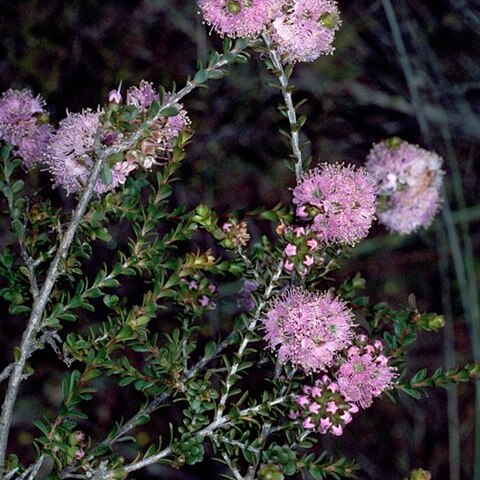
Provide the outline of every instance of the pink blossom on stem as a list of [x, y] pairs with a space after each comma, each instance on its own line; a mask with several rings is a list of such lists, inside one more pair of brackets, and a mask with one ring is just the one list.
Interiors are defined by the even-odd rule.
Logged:
[[285, 247], [284, 252], [287, 257], [291, 257], [296, 255], [297, 253], [297, 248], [296, 246], [292, 244], [289, 244]]
[[351, 166], [346, 166], [338, 164], [325, 164], [320, 167], [309, 172], [300, 180], [293, 192], [293, 202], [297, 207], [297, 216], [299, 208], [306, 211], [312, 220], [312, 228], [323, 242], [352, 245], [356, 243], [367, 235], [375, 214], [376, 200], [376, 188], [373, 178], [363, 169], [355, 169]]
[[382, 348], [375, 348], [367, 351], [367, 346], [359, 347], [353, 346], [348, 349], [347, 359], [340, 366], [337, 373], [337, 382], [341, 393], [350, 401], [358, 405], [362, 408], [367, 408], [371, 405], [373, 398], [379, 396], [385, 390], [392, 387], [396, 374], [396, 370], [388, 365], [388, 360], [382, 353]]
[[271, 29], [273, 38], [281, 55], [286, 63], [309, 62], [316, 60], [320, 55], [333, 53], [334, 49], [332, 45], [335, 34], [341, 24], [337, 4], [334, 0], [285, 0], [279, 14], [272, 23]]
[[287, 259], [284, 263], [284, 269], [289, 272], [293, 271], [295, 267], [294, 263], [288, 260]]
[[292, 288], [272, 302], [264, 320], [266, 332], [265, 338], [272, 348], [279, 348], [278, 355], [282, 361], [288, 361], [300, 367], [306, 372], [323, 370], [330, 365], [335, 355], [351, 343], [352, 333], [353, 315], [342, 300], [335, 298], [331, 298], [329, 294], [325, 293], [319, 295], [306, 292], [299, 288]]
[[441, 191], [444, 173], [441, 168], [443, 159], [435, 153], [404, 141], [398, 138], [393, 138], [374, 145], [367, 158], [366, 167], [376, 180], [379, 192], [380, 200], [377, 214], [380, 222], [390, 230], [402, 234], [409, 234], [422, 227], [429, 227], [441, 205]]
[[10, 89], [2, 94], [0, 98], [0, 139], [14, 146], [14, 153], [20, 157], [23, 161], [24, 168], [30, 168], [35, 164], [44, 161], [48, 144], [51, 139], [53, 130], [52, 126], [46, 123], [39, 123], [39, 117], [46, 114], [44, 107], [44, 101], [40, 96], [34, 97], [32, 93], [28, 90], [14, 90]]
[[356, 406], [341, 394], [337, 388], [327, 388], [332, 385], [337, 385], [327, 375], [323, 375], [322, 378], [316, 380], [313, 387], [307, 386], [302, 386], [302, 395], [298, 395], [294, 400], [296, 408], [292, 409], [294, 414], [289, 417], [301, 421], [302, 428], [310, 430], [315, 430], [322, 434], [330, 433], [337, 436], [342, 435], [344, 427], [352, 420], [351, 409]]
[[199, 6], [206, 22], [221, 36], [225, 36], [233, 38], [238, 37], [256, 37], [273, 17], [277, 10], [281, 0], [199, 0]]

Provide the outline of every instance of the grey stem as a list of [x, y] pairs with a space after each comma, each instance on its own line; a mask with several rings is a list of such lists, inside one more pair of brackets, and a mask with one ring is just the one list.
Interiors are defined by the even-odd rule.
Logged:
[[6, 451], [13, 410], [21, 383], [23, 370], [32, 350], [33, 343], [40, 327], [42, 317], [49, 299], [50, 294], [59, 275], [61, 262], [65, 259], [78, 227], [84, 215], [89, 202], [93, 194], [95, 185], [106, 160], [106, 155], [100, 155], [94, 166], [85, 189], [72, 216], [69, 226], [62, 239], [55, 256], [50, 265], [43, 285], [38, 295], [35, 299], [29, 320], [23, 335], [20, 347], [20, 356], [14, 365], [2, 407], [2, 412], [0, 418], [0, 467], [4, 465]]
[[303, 165], [302, 154], [300, 145], [296, 110], [293, 103], [292, 94], [290, 90], [288, 78], [280, 58], [279, 52], [271, 47], [272, 42], [267, 33], [262, 36], [269, 51], [269, 55], [276, 72], [281, 88], [281, 90], [287, 110], [287, 116], [289, 121], [291, 133], [291, 144], [294, 156], [296, 160], [295, 169], [296, 178], [298, 181], [302, 177], [303, 171]]

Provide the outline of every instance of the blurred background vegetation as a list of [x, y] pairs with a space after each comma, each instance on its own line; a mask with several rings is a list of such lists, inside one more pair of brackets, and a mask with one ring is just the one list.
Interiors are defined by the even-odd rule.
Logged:
[[[309, 140], [314, 163], [340, 161], [361, 165], [373, 142], [395, 135], [434, 150], [445, 158], [446, 196], [443, 212], [429, 231], [406, 237], [390, 235], [377, 225], [337, 275], [340, 280], [360, 270], [366, 280], [366, 293], [375, 301], [389, 300], [393, 305], [406, 304], [411, 293], [415, 294], [420, 311], [441, 311], [447, 318], [443, 334], [425, 334], [410, 350], [411, 373], [423, 367], [450, 366], [480, 359], [480, 318], [477, 286], [480, 239], [479, 167], [477, 157], [480, 135], [480, 3], [476, 0], [396, 0], [393, 7], [389, 0], [339, 1], [344, 23], [336, 38], [336, 54], [296, 68], [292, 82], [298, 87], [294, 98], [309, 100], [300, 110], [309, 118], [302, 134]], [[0, 90], [28, 87], [45, 97], [53, 121], [59, 121], [66, 112], [95, 107], [105, 101], [108, 92], [122, 81], [125, 88], [145, 78], [170, 90], [173, 83], [181, 86], [195, 69], [197, 59], [205, 59], [209, 50], [222, 44], [202, 23], [194, 1], [158, 0], [0, 0]], [[201, 201], [214, 206], [219, 213], [289, 202], [294, 178], [281, 161], [290, 152], [278, 130], [287, 126], [277, 109], [281, 96], [267, 84], [269, 76], [255, 55], [249, 64], [235, 66], [228, 78], [213, 82], [184, 101], [196, 131], [175, 190], [175, 202], [190, 207]], [[465, 479], [473, 477], [476, 416], [480, 415], [474, 384], [432, 393], [418, 402], [402, 396], [396, 407], [387, 400], [376, 401], [371, 409], [357, 416], [341, 440], [322, 438], [323, 447], [355, 457], [363, 468], [362, 478], [381, 480], [399, 479], [415, 466], [430, 469], [435, 479]], [[24, 385], [16, 413], [12, 437], [24, 459], [34, 458], [31, 444], [36, 433], [30, 422], [32, 413], [54, 414], [59, 404], [59, 382], [65, 370], [61, 361], [48, 349], [35, 356], [36, 376]], [[111, 382], [98, 402], [90, 406], [90, 421], [81, 426], [88, 434], [103, 434], [116, 419], [134, 412], [139, 401], [127, 397]], [[206, 462], [187, 471], [172, 472], [160, 466], [140, 478], [218, 479], [222, 465]], [[9, 363], [11, 349], [23, 330], [20, 319], [1, 315], [1, 366]], [[138, 441], [145, 444], [166, 430], [167, 420], [160, 409], [151, 425], [136, 433]], [[0, 225], [0, 247], [11, 241], [5, 218]], [[57, 201], [74, 202], [56, 191]], [[40, 172], [40, 180], [48, 189], [48, 179]], [[253, 238], [263, 233], [251, 225]]]

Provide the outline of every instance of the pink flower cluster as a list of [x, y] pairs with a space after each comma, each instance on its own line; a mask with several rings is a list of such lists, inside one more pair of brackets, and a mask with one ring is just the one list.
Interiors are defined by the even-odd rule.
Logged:
[[298, 217], [305, 221], [311, 221], [311, 228], [325, 244], [336, 243], [348, 245], [353, 245], [367, 235], [375, 214], [376, 202], [376, 189], [373, 178], [363, 169], [355, 169], [351, 166], [346, 166], [339, 164], [324, 164], [319, 168], [312, 170], [303, 177], [293, 191], [293, 203], [297, 206], [296, 211]]
[[323, 252], [317, 239], [317, 234], [309, 228], [298, 227], [287, 227], [284, 232], [284, 237], [287, 241], [287, 245], [284, 249], [284, 269], [288, 272], [296, 271], [302, 276], [308, 275], [313, 265], [321, 265], [324, 261]]
[[278, 348], [278, 355], [282, 361], [288, 361], [307, 372], [324, 370], [331, 365], [336, 355], [351, 343], [352, 335], [353, 315], [344, 302], [337, 298], [333, 298], [327, 293], [317, 295], [306, 292], [299, 288], [292, 288], [272, 302], [264, 320], [266, 332], [265, 338], [272, 348]]
[[280, 4], [280, 0], [199, 0], [199, 6], [202, 11], [205, 21], [218, 33], [222, 36], [227, 36], [232, 38], [239, 37], [254, 37], [258, 35], [273, 18]]
[[302, 395], [295, 397], [295, 406], [290, 413], [290, 419], [301, 421], [302, 428], [309, 430], [315, 430], [322, 434], [330, 433], [336, 436], [342, 435], [344, 427], [351, 422], [353, 413], [354, 414], [360, 410], [356, 404], [346, 399], [340, 392], [338, 384], [330, 379], [327, 375], [322, 375], [322, 377], [316, 380], [313, 386], [306, 385], [302, 387]]
[[278, 50], [286, 63], [307, 62], [314, 61], [323, 54], [331, 54], [334, 50], [332, 45], [335, 33], [340, 28], [340, 20], [337, 3], [331, 0], [286, 0], [283, 4], [279, 14], [274, 20], [271, 27], [273, 39], [278, 46]]
[[313, 61], [323, 54], [331, 54], [335, 50], [332, 46], [335, 34], [341, 24], [336, 1], [332, 0], [199, 0], [199, 6], [206, 22], [218, 33], [222, 36], [255, 38], [263, 31], [269, 32], [284, 62], [288, 63], [305, 62]]
[[189, 278], [182, 278], [180, 288], [180, 302], [190, 307], [194, 313], [201, 313], [206, 309], [210, 310], [215, 308], [215, 304], [212, 300], [217, 291], [217, 287], [201, 274], [197, 274]]
[[397, 375], [395, 369], [389, 365], [389, 359], [383, 353], [383, 346], [379, 339], [370, 344], [368, 337], [363, 334], [356, 335], [354, 331], [354, 316], [343, 301], [326, 293], [317, 295], [298, 288], [292, 288], [271, 303], [264, 320], [266, 333], [265, 338], [271, 348], [277, 349], [280, 360], [289, 362], [307, 372], [324, 372], [320, 378], [315, 381], [314, 386], [303, 386], [302, 393], [295, 400], [296, 406], [289, 417], [300, 420], [303, 429], [310, 430], [314, 429], [322, 433], [342, 434], [344, 426], [352, 420], [351, 415], [361, 408], [368, 408], [372, 403], [373, 399], [392, 386]]
[[[67, 114], [66, 118], [60, 122], [59, 128], [49, 144], [44, 160], [53, 176], [54, 185], [64, 187], [68, 194], [76, 192], [86, 185], [94, 163], [96, 146], [103, 145], [111, 147], [116, 146], [122, 152], [124, 134], [113, 126], [111, 121], [105, 121], [108, 111], [111, 115], [111, 110], [85, 110], [81, 113]], [[111, 181], [107, 183], [99, 179], [95, 186], [96, 193], [101, 194], [115, 189], [124, 184], [129, 174], [138, 168], [149, 169], [167, 156], [167, 152], [173, 149], [174, 139], [191, 123], [181, 105], [177, 105], [178, 115], [166, 117], [160, 116], [154, 121], [148, 123], [148, 129], [133, 147], [128, 148], [122, 158], [109, 165], [111, 173]], [[147, 121], [147, 114], [154, 101], [159, 101], [159, 96], [150, 83], [142, 81], [138, 87], [131, 87], [126, 94], [126, 105], [134, 107], [139, 114], [130, 122], [137, 124]], [[109, 103], [118, 105], [122, 104], [122, 94], [116, 90], [109, 93]]]
[[388, 359], [383, 353], [383, 344], [378, 340], [372, 345], [368, 343], [368, 338], [364, 335], [359, 335], [355, 341], [355, 345], [349, 347], [346, 358], [340, 366], [337, 373], [337, 379], [339, 390], [345, 398], [363, 408], [367, 408], [372, 404], [373, 398], [378, 396], [385, 390], [391, 387], [396, 376], [396, 370], [388, 365]]
[[[130, 163], [148, 170], [165, 159], [167, 151], [172, 151], [174, 144], [174, 139], [192, 123], [182, 105], [177, 103], [175, 107], [177, 111], [177, 115], [167, 116], [158, 116], [154, 122], [149, 122], [148, 132], [141, 138], [136, 146], [128, 151], [125, 156], [126, 160]], [[126, 105], [135, 107], [140, 114], [140, 118], [133, 121], [134, 124], [140, 121], [145, 121], [152, 104], [160, 101], [160, 96], [151, 83], [142, 79], [138, 87], [134, 86], [128, 89], [126, 93]], [[121, 104], [123, 99], [120, 90], [112, 90], [109, 95], [109, 101], [114, 104]], [[171, 94], [167, 93], [163, 100], [165, 104], [171, 100]]]
[[429, 227], [441, 205], [441, 191], [444, 173], [441, 169], [442, 163], [442, 158], [436, 154], [397, 138], [393, 138], [374, 145], [367, 158], [366, 168], [373, 176], [377, 182], [380, 198], [379, 210], [377, 214], [380, 222], [386, 226], [392, 231], [402, 234], [409, 234], [421, 227]]
[[0, 98], [0, 139], [14, 146], [14, 153], [23, 159], [23, 164], [27, 169], [44, 160], [47, 147], [52, 135], [52, 127], [47, 123], [42, 123], [43, 117], [47, 117], [44, 108], [44, 101], [40, 96], [34, 97], [29, 90], [14, 90], [10, 89], [2, 94]]
[[[86, 185], [94, 162], [93, 154], [96, 136], [100, 134], [101, 123], [100, 118], [103, 112], [97, 111], [85, 110], [81, 113], [67, 114], [66, 118], [60, 122], [59, 127], [48, 147], [46, 161], [49, 170], [53, 178], [54, 186], [62, 186], [69, 194], [77, 191]], [[100, 180], [97, 188], [102, 189]]]

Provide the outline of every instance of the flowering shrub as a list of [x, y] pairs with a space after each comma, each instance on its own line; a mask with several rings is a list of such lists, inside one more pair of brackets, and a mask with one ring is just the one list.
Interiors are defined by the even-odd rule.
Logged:
[[[437, 331], [444, 325], [441, 315], [419, 312], [414, 304], [396, 310], [384, 303], [373, 306], [361, 293], [364, 283], [360, 276], [332, 280], [351, 248], [367, 236], [375, 216], [390, 229], [406, 234], [431, 224], [440, 204], [442, 179], [440, 156], [394, 138], [373, 146], [365, 167], [324, 163], [312, 168], [298, 134], [306, 119], [297, 116], [290, 81], [294, 65], [333, 52], [332, 42], [341, 22], [335, 1], [287, 0], [199, 0], [199, 7], [207, 24], [224, 38], [222, 52], [213, 52], [179, 91], [157, 88], [145, 80], [123, 92], [121, 87], [111, 90], [103, 107], [69, 114], [55, 127], [49, 123], [43, 100], [26, 90], [7, 90], [0, 99], [1, 185], [16, 242], [2, 251], [0, 272], [6, 286], [0, 290], [11, 314], [25, 317], [25, 332], [0, 376], [7, 384], [0, 419], [0, 464], [4, 478], [33, 479], [46, 469], [50, 478], [121, 479], [160, 462], [175, 469], [202, 462], [206, 455], [221, 460], [229, 479], [279, 479], [300, 474], [318, 478], [353, 478], [359, 469], [353, 460], [331, 458], [312, 449], [322, 435], [341, 436], [361, 409], [375, 408], [375, 398], [405, 393], [417, 398], [427, 386], [444, 386], [479, 377], [479, 366], [471, 363], [459, 370], [437, 371], [429, 378], [424, 369], [412, 376], [405, 367], [406, 349], [421, 331]], [[297, 175], [290, 205], [256, 210], [247, 220], [240, 212], [216, 213], [210, 206], [178, 207], [169, 200], [193, 135], [194, 121], [181, 103], [198, 87], [224, 76], [231, 65], [248, 61], [250, 55], [258, 53], [281, 91], [292, 155], [286, 164]], [[21, 383], [34, 373], [36, 350], [50, 346], [71, 370], [63, 381], [61, 407], [55, 416], [31, 414], [38, 433], [34, 443], [36, 458], [30, 465], [9, 448], [8, 439]], [[102, 380], [108, 376], [139, 399], [138, 413], [112, 426], [106, 439], [85, 432], [86, 406], [93, 396], [102, 394]], [[181, 416], [172, 415], [170, 435], [143, 446], [129, 435], [162, 407], [173, 409], [180, 404]], [[77, 198], [75, 210], [55, 209], [45, 193], [24, 182], [25, 170], [47, 169], [54, 188]], [[221, 340], [206, 342], [202, 331], [208, 314], [219, 313], [231, 329]], [[101, 241], [112, 249], [111, 260], [87, 273], [87, 267]], [[267, 222], [278, 235], [272, 238], [254, 236], [249, 227]], [[238, 309], [222, 308], [222, 289], [232, 288]], [[123, 242], [113, 226], [124, 225], [129, 239]], [[413, 470], [410, 478], [429, 478], [425, 470]], [[250, 382], [258, 383], [259, 392], [249, 391]], [[124, 441], [133, 443], [128, 451], [119, 447]], [[133, 285], [138, 295], [127, 295]]]

